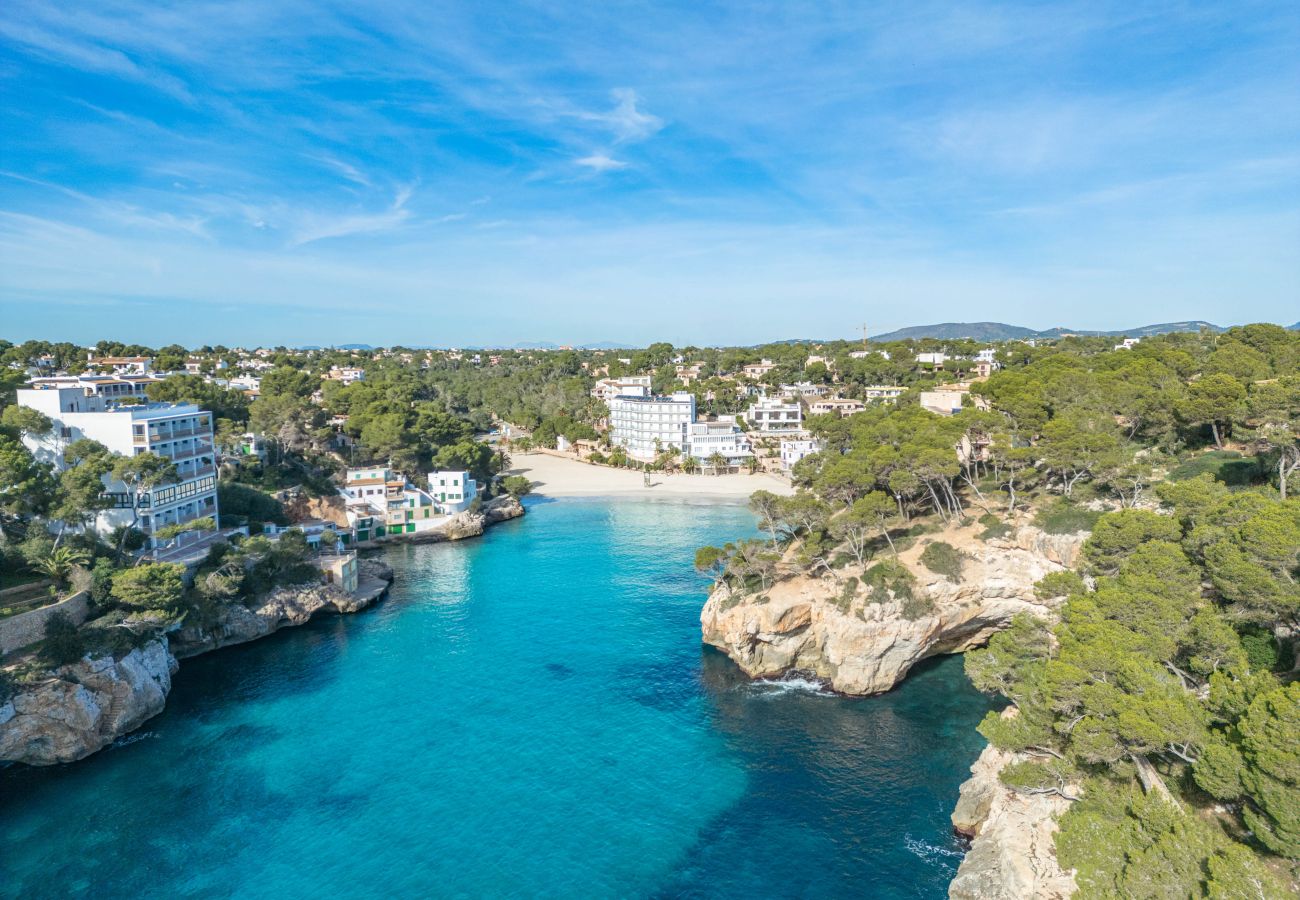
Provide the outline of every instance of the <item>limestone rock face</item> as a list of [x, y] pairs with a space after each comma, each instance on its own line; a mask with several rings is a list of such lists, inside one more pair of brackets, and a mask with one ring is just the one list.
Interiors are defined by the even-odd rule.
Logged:
[[998, 779], [1004, 766], [1026, 757], [987, 746], [971, 769], [971, 778], [963, 784], [952, 820], [956, 830], [974, 839], [950, 887], [949, 896], [955, 900], [1065, 900], [1077, 889], [1071, 873], [1060, 868], [1053, 845], [1058, 819], [1066, 810], [1070, 802], [1056, 795], [1028, 795], [1011, 790]]
[[483, 512], [488, 524], [494, 524], [523, 516], [525, 514], [525, 510], [520, 500], [509, 494], [495, 498], [484, 507]]
[[908, 604], [894, 597], [844, 597], [844, 581], [831, 577], [796, 576], [779, 582], [763, 594], [736, 597], [725, 585], [714, 590], [700, 615], [704, 641], [724, 651], [751, 677], [774, 677], [793, 670], [810, 672], [840, 692], [865, 695], [887, 691], [901, 681], [911, 667], [927, 657], [979, 647], [1021, 612], [1052, 619], [1057, 603], [1036, 599], [1032, 585], [1046, 574], [1072, 566], [1086, 534], [1049, 535], [1031, 526], [1024, 526], [1005, 538], [983, 541], [967, 540], [961, 548], [966, 555], [960, 581], [952, 582], [917, 563], [920, 546], [902, 554], [900, 561], [914, 574], [921, 612], [910, 619], [903, 613]]
[[87, 658], [51, 671], [46, 679], [30, 685], [21, 684], [8, 702], [0, 705], [0, 761], [42, 766], [78, 760], [108, 745], [119, 736], [135, 729], [162, 710], [178, 664], [163, 636], [117, 659], [110, 656]]
[[[173, 647], [177, 658], [186, 658], [216, 649], [257, 639], [285, 627], [303, 624], [320, 611], [352, 613], [371, 605], [383, 591], [352, 595], [333, 584], [309, 584], [298, 586], [280, 587], [257, 599], [252, 607], [237, 603], [224, 609], [217, 621], [209, 625], [186, 625], [173, 635]], [[380, 560], [359, 560], [359, 576], [367, 576], [387, 582], [392, 582], [392, 568]]]

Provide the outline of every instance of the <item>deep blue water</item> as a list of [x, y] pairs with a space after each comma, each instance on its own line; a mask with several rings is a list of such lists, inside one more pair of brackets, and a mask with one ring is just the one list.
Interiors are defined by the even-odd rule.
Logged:
[[947, 820], [958, 789], [982, 742], [974, 728], [988, 705], [964, 678], [959, 658], [928, 664], [888, 696], [849, 700], [783, 685], [749, 684], [724, 656], [700, 646], [698, 616], [706, 586], [690, 569], [695, 547], [752, 533], [755, 523], [744, 508], [641, 501], [536, 502], [525, 519], [496, 527], [482, 541], [389, 549], [398, 580], [386, 602], [354, 616], [327, 617], [258, 642], [184, 662], [166, 712], [110, 749], [69, 767], [0, 770], [0, 895], [29, 898], [92, 894], [101, 897], [941, 897], [960, 857]]

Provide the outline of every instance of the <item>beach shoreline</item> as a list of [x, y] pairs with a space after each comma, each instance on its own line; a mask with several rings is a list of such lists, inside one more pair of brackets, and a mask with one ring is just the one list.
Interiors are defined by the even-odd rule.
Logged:
[[569, 497], [668, 498], [695, 499], [719, 502], [745, 502], [754, 491], [767, 490], [779, 495], [790, 495], [794, 490], [789, 483], [768, 473], [752, 474], [699, 475], [650, 473], [650, 486], [646, 487], [642, 471], [601, 466], [550, 454], [532, 452], [512, 454], [512, 467], [507, 474], [527, 477], [532, 484], [532, 492], [537, 495], [556, 499]]

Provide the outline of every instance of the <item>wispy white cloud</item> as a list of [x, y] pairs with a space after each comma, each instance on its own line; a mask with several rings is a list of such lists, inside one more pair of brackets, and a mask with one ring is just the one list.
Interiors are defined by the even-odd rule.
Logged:
[[576, 164], [600, 172], [604, 172], [628, 168], [628, 162], [618, 160], [601, 153], [595, 153], [575, 160]]

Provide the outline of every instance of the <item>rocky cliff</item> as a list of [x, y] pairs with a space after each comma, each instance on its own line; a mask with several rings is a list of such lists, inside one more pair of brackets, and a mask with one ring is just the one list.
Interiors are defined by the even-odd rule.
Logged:
[[1030, 795], [1011, 790], [998, 779], [1004, 766], [1027, 757], [988, 746], [971, 768], [971, 778], [964, 783], [952, 819], [955, 829], [973, 840], [950, 886], [949, 897], [960, 900], [1065, 900], [1076, 890], [1072, 874], [1060, 868], [1053, 848], [1058, 819], [1066, 810], [1070, 802], [1056, 795]]
[[[188, 625], [175, 632], [172, 638], [173, 653], [182, 659], [223, 647], [259, 639], [284, 627], [302, 625], [319, 612], [353, 613], [369, 606], [381, 595], [393, 578], [392, 568], [379, 560], [363, 559], [358, 564], [361, 587], [356, 594], [348, 594], [335, 585], [311, 584], [278, 588], [260, 598], [251, 606], [236, 603], [226, 608], [213, 623], [201, 625]], [[368, 591], [363, 589], [367, 582], [383, 582]]]
[[40, 681], [20, 683], [8, 701], [0, 705], [0, 761], [44, 765], [74, 761], [95, 752], [162, 711], [179, 659], [259, 638], [287, 626], [303, 624], [320, 611], [350, 613], [366, 607], [383, 594], [394, 575], [390, 566], [378, 560], [359, 560], [360, 589], [354, 594], [346, 594], [334, 585], [303, 585], [276, 589], [251, 605], [231, 604], [212, 625], [188, 626], [154, 640], [118, 659], [109, 656], [86, 659], [51, 671]]
[[812, 673], [840, 692], [863, 695], [886, 691], [896, 685], [917, 662], [928, 657], [978, 647], [1020, 612], [1051, 618], [1056, 604], [1035, 598], [1032, 585], [1048, 573], [1071, 567], [1086, 534], [1051, 535], [1025, 524], [1006, 537], [978, 540], [971, 529], [955, 529], [937, 537], [956, 545], [965, 555], [961, 576], [954, 582], [931, 572], [917, 562], [923, 543], [901, 554], [900, 560], [915, 577], [912, 601], [889, 592], [863, 590], [847, 579], [863, 574], [858, 569], [822, 576], [799, 575], [781, 580], [765, 592], [738, 596], [724, 585], [712, 593], [701, 614], [704, 641], [724, 651], [751, 677], [773, 677], [794, 670]]
[[130, 732], [163, 709], [177, 663], [164, 636], [148, 642], [117, 660], [110, 656], [87, 658], [51, 671], [43, 681], [19, 687], [7, 703], [0, 704], [0, 761], [44, 765], [76, 761], [106, 746], [121, 735]]

